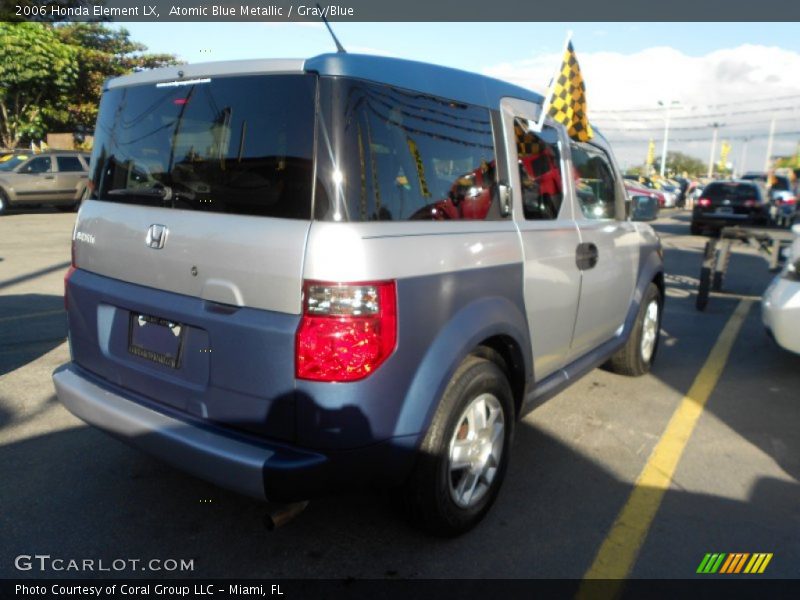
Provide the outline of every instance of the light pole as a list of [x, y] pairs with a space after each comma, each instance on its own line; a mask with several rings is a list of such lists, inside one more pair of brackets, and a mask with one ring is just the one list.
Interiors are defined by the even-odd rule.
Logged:
[[664, 101], [659, 100], [657, 105], [665, 107], [665, 125], [660, 168], [660, 176], [663, 178], [665, 174], [665, 166], [667, 153], [670, 117], [670, 107], [679, 105], [679, 101], [675, 100], [668, 103]]
[[743, 137], [743, 144], [739, 167], [738, 172], [739, 170], [738, 176], [742, 176], [745, 172], [745, 165], [747, 154], [747, 150], [748, 144], [751, 138], [750, 136]]
[[765, 160], [764, 172], [769, 172], [771, 166], [771, 157], [773, 145], [774, 136], [775, 130], [776, 120], [774, 117], [771, 119]]
[[716, 147], [717, 137], [718, 133], [718, 129], [722, 124], [715, 122], [710, 125], [713, 127], [713, 132], [709, 163], [707, 177], [711, 178], [713, 174], [714, 159], [714, 155]]

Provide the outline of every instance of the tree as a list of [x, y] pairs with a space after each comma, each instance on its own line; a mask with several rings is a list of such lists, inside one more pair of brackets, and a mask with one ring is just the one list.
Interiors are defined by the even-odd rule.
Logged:
[[101, 23], [0, 23], [0, 144], [10, 147], [18, 145], [23, 138], [40, 139], [46, 131], [90, 131], [94, 126], [104, 80], [134, 71], [158, 67], [178, 62], [173, 54], [147, 54], [145, 45], [131, 40], [127, 29], [114, 29]]
[[23, 136], [32, 137], [41, 137], [43, 133], [45, 108], [66, 101], [67, 96], [75, 87], [77, 79], [77, 49], [60, 41], [50, 26], [39, 23], [0, 23], [0, 143], [7, 147], [15, 147]]
[[800, 142], [798, 142], [796, 148], [794, 155], [781, 157], [777, 158], [774, 166], [777, 168], [787, 168], [796, 169], [800, 168]]
[[177, 63], [176, 56], [169, 54], [154, 54], [145, 52], [147, 48], [142, 44], [131, 40], [129, 32], [125, 29], [113, 29], [101, 23], [79, 23], [58, 24], [54, 29], [61, 42], [75, 48], [77, 52], [78, 78], [68, 102], [60, 107], [56, 107], [48, 113], [48, 120], [51, 127], [74, 131], [82, 129], [91, 130], [95, 122], [103, 84], [106, 79], [123, 75], [132, 71], [154, 68]]
[[[700, 160], [681, 152], [673, 151], [667, 152], [666, 167], [666, 171], [675, 174], [682, 174], [685, 172], [690, 175], [699, 175], [706, 172], [707, 166]], [[655, 159], [654, 166], [655, 172], [660, 172], [661, 157]]]

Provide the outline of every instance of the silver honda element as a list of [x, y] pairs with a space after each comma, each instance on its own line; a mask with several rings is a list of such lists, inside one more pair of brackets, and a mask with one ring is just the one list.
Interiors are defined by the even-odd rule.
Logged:
[[71, 361], [53, 373], [59, 399], [78, 417], [190, 473], [245, 494], [274, 502], [295, 502], [332, 489], [375, 484], [400, 488], [413, 519], [435, 534], [454, 535], [475, 526], [493, 504], [508, 466], [515, 423], [537, 404], [601, 363], [629, 376], [647, 373], [657, 351], [664, 285], [661, 246], [651, 227], [626, 219], [625, 189], [608, 145], [598, 133], [591, 143], [571, 142], [562, 126], [551, 123], [536, 131], [542, 96], [487, 77], [422, 63], [336, 53], [305, 60], [254, 60], [169, 67], [110, 80], [105, 86], [96, 128], [88, 197], [79, 212], [73, 238], [73, 266], [66, 281]]

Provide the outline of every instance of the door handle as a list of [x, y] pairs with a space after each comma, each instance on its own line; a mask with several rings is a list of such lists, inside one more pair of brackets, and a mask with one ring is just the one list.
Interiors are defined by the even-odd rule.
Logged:
[[577, 246], [576, 255], [576, 264], [579, 270], [586, 270], [594, 268], [599, 260], [599, 254], [597, 246], [592, 243], [582, 243]]

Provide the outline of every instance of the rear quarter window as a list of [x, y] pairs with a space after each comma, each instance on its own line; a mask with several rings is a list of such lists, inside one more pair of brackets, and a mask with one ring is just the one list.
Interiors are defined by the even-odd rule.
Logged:
[[317, 219], [337, 221], [483, 220], [500, 218], [493, 133], [490, 110], [420, 93], [346, 78], [320, 78], [321, 115], [318, 154], [318, 181], [314, 212]]
[[85, 168], [77, 156], [58, 156], [56, 158], [59, 172], [78, 172], [86, 170]]

